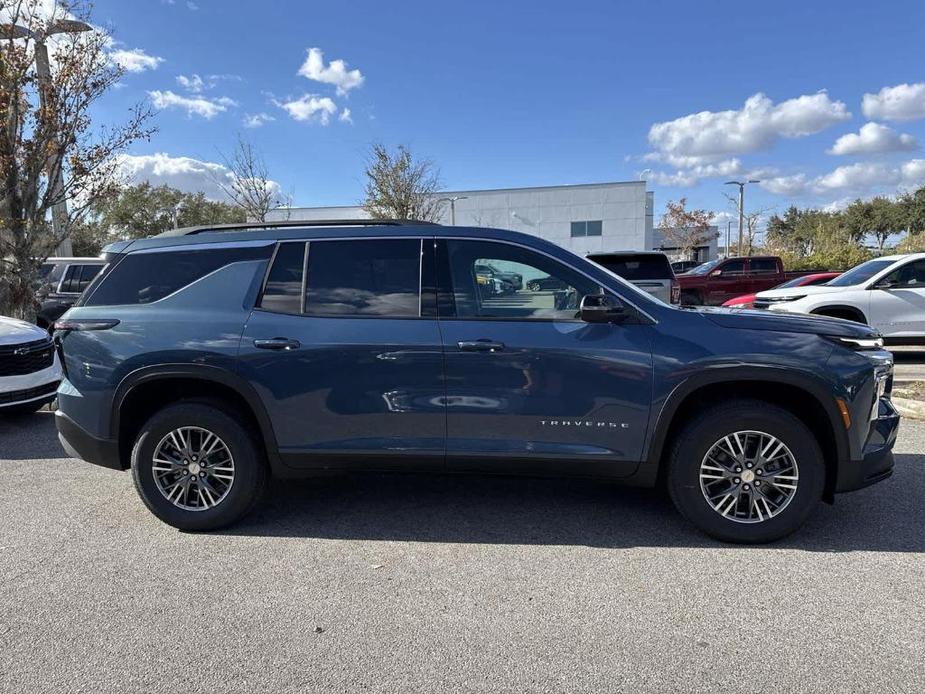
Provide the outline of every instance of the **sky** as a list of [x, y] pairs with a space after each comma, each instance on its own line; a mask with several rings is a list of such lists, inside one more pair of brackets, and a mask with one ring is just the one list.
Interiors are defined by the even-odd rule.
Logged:
[[802, 2], [616, 1], [605, 2], [359, 1], [348, 2], [200, 0], [97, 0], [91, 20], [112, 30], [114, 58], [128, 69], [118, 88], [106, 96], [95, 111], [101, 122], [121, 122], [132, 104], [147, 100], [157, 109], [154, 138], [133, 146], [124, 166], [131, 176], [220, 196], [212, 181], [240, 133], [262, 153], [272, 177], [298, 206], [352, 205], [363, 199], [363, 168], [371, 143], [407, 144], [415, 155], [435, 162], [446, 189], [561, 185], [647, 178], [659, 214], [667, 200], [687, 197], [690, 205], [729, 214], [726, 179], [761, 179], [747, 189], [747, 209], [782, 213], [790, 204], [839, 208], [857, 196], [890, 195], [925, 184], [925, 2]]

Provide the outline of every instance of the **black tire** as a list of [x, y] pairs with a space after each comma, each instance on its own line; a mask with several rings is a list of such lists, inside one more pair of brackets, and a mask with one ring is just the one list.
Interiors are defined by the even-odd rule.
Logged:
[[698, 306], [702, 305], [702, 299], [699, 292], [694, 291], [683, 291], [680, 293], [679, 302], [681, 306]]
[[[737, 543], [766, 543], [785, 537], [800, 527], [821, 499], [825, 480], [825, 466], [822, 452], [814, 436], [802, 421], [788, 411], [764, 401], [742, 399], [710, 408], [686, 424], [674, 442], [668, 458], [667, 480], [669, 493], [677, 509], [690, 521], [705, 533], [719, 540]], [[708, 503], [700, 487], [700, 465], [709, 450], [720, 439], [735, 432], [752, 430], [763, 432], [776, 437], [790, 449], [799, 469], [799, 484], [789, 504], [776, 516], [756, 523], [739, 523], [723, 516]]]
[[[268, 473], [266, 462], [256, 443], [256, 436], [241, 424], [218, 403], [207, 401], [185, 401], [168, 406], [154, 414], [141, 428], [134, 444], [131, 456], [132, 477], [137, 491], [148, 509], [162, 521], [184, 531], [205, 531], [218, 529], [230, 525], [248, 513], [259, 500], [266, 486]], [[202, 427], [218, 436], [227, 446], [234, 460], [234, 479], [226, 496], [214, 506], [205, 510], [187, 510], [180, 508], [167, 499], [157, 486], [152, 468], [155, 449], [162, 438], [172, 431], [185, 426]]]

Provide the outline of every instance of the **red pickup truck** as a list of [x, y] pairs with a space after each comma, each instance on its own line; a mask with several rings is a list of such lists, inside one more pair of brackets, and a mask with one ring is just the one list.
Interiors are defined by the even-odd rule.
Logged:
[[782, 260], [776, 256], [753, 256], [722, 258], [707, 262], [686, 273], [677, 275], [677, 280], [680, 287], [680, 304], [685, 305], [720, 305], [729, 299], [745, 294], [752, 294], [772, 288], [786, 281], [809, 273], [812, 271], [784, 272]]

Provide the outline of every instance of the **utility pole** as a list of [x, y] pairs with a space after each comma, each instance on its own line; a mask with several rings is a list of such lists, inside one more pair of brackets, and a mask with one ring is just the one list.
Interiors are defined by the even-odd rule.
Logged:
[[727, 181], [724, 185], [737, 185], [739, 188], [739, 198], [738, 203], [739, 221], [738, 234], [737, 255], [742, 255], [744, 223], [744, 189], [747, 184], [755, 183], [759, 183], [761, 180], [752, 179], [747, 181]]
[[456, 226], [455, 202], [459, 200], [467, 199], [468, 196], [453, 196], [451, 197], [440, 198], [437, 202], [449, 202], [451, 207], [451, 225]]

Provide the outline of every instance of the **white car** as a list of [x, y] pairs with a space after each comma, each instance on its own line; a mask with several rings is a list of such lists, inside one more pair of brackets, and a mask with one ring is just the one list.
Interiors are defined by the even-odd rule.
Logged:
[[863, 322], [879, 330], [889, 344], [925, 344], [925, 253], [879, 257], [861, 264], [823, 285], [769, 290], [757, 294], [753, 307], [780, 311], [823, 315]]
[[0, 415], [35, 411], [45, 404], [55, 399], [57, 388], [62, 377], [59, 361], [51, 339], [47, 331], [24, 321], [0, 316]]

